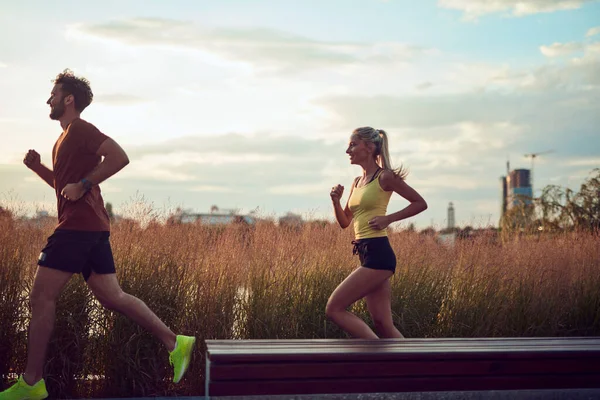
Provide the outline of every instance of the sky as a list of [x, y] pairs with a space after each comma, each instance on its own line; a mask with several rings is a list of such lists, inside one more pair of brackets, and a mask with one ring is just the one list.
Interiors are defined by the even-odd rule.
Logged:
[[[90, 80], [95, 97], [81, 116], [119, 143], [130, 157], [130, 165], [101, 185], [104, 200], [112, 203], [117, 214], [130, 215], [142, 204], [165, 213], [177, 207], [207, 213], [212, 205], [245, 213], [258, 209], [259, 215], [280, 216], [292, 211], [308, 218], [334, 218], [328, 191], [337, 183], [345, 186], [344, 205], [354, 176], [362, 174], [361, 167], [351, 165], [345, 152], [352, 130], [365, 125], [387, 131], [393, 164], [408, 167], [407, 181], [430, 205], [426, 211], [395, 226], [446, 227], [448, 202], [453, 202], [458, 226], [498, 225], [501, 203], [500, 177], [510, 168], [531, 168], [531, 159], [524, 154], [551, 151], [535, 159], [533, 182], [535, 192], [550, 184], [577, 189], [593, 168], [600, 166], [600, 2], [579, 0], [447, 0], [429, 1], [387, 0], [219, 1], [187, 0], [19, 1], [0, 0], [0, 137], [0, 204], [22, 213], [43, 209], [55, 214], [55, 192], [21, 163], [27, 150], [36, 149], [42, 156], [42, 162], [51, 167], [51, 149], [62, 129], [50, 118], [47, 104], [54, 77], [67, 67]], [[389, 214], [409, 205], [404, 198], [394, 194], [388, 208]]]

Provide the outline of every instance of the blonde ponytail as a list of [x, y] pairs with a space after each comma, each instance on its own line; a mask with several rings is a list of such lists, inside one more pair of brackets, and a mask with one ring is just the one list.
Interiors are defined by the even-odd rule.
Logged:
[[382, 168], [393, 172], [395, 176], [405, 179], [408, 173], [402, 165], [397, 168], [393, 168], [390, 161], [388, 138], [387, 134], [384, 130], [380, 130], [369, 127], [356, 128], [354, 132], [362, 141], [373, 143], [376, 149], [375, 156], [377, 164]]

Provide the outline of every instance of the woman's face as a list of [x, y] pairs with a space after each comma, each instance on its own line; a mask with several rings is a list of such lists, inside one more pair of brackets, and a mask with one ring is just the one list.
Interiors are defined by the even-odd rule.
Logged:
[[372, 146], [370, 146], [357, 135], [355, 134], [350, 136], [348, 147], [346, 152], [349, 156], [351, 164], [361, 164], [369, 159], [373, 157], [373, 151]]

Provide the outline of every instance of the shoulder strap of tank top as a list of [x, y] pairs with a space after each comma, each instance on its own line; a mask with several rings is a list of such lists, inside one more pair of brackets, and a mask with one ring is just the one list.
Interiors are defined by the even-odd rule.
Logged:
[[377, 178], [380, 173], [380, 171], [382, 171], [381, 167], [380, 169], [379, 167], [378, 170], [374, 173], [369, 182], [370, 183], [376, 178]]

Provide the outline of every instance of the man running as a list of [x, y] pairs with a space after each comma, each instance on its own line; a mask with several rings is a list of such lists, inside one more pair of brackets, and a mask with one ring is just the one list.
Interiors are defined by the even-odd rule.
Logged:
[[113, 257], [109, 241], [110, 229], [109, 216], [105, 208], [99, 184], [115, 174], [129, 163], [127, 155], [115, 141], [101, 132], [93, 125], [80, 118], [80, 114], [92, 101], [93, 95], [89, 82], [84, 78], [77, 77], [67, 69], [56, 77], [52, 91], [47, 103], [50, 107], [50, 118], [59, 122], [63, 130], [52, 150], [52, 170], [43, 165], [37, 152], [30, 149], [24, 159], [24, 164], [38, 175], [56, 191], [58, 214], [58, 225], [39, 256], [38, 267], [30, 297], [32, 315], [29, 327], [27, 364], [24, 372], [14, 385], [0, 394], [0, 400], [39, 400], [48, 396], [43, 376], [47, 347], [54, 327], [56, 302], [62, 290], [73, 274], [81, 273], [93, 294], [105, 308], [119, 312], [149, 331], [167, 347], [171, 364], [174, 368], [174, 382], [178, 383], [187, 370], [195, 343], [195, 337], [176, 335], [139, 299], [123, 292], [117, 280]]

